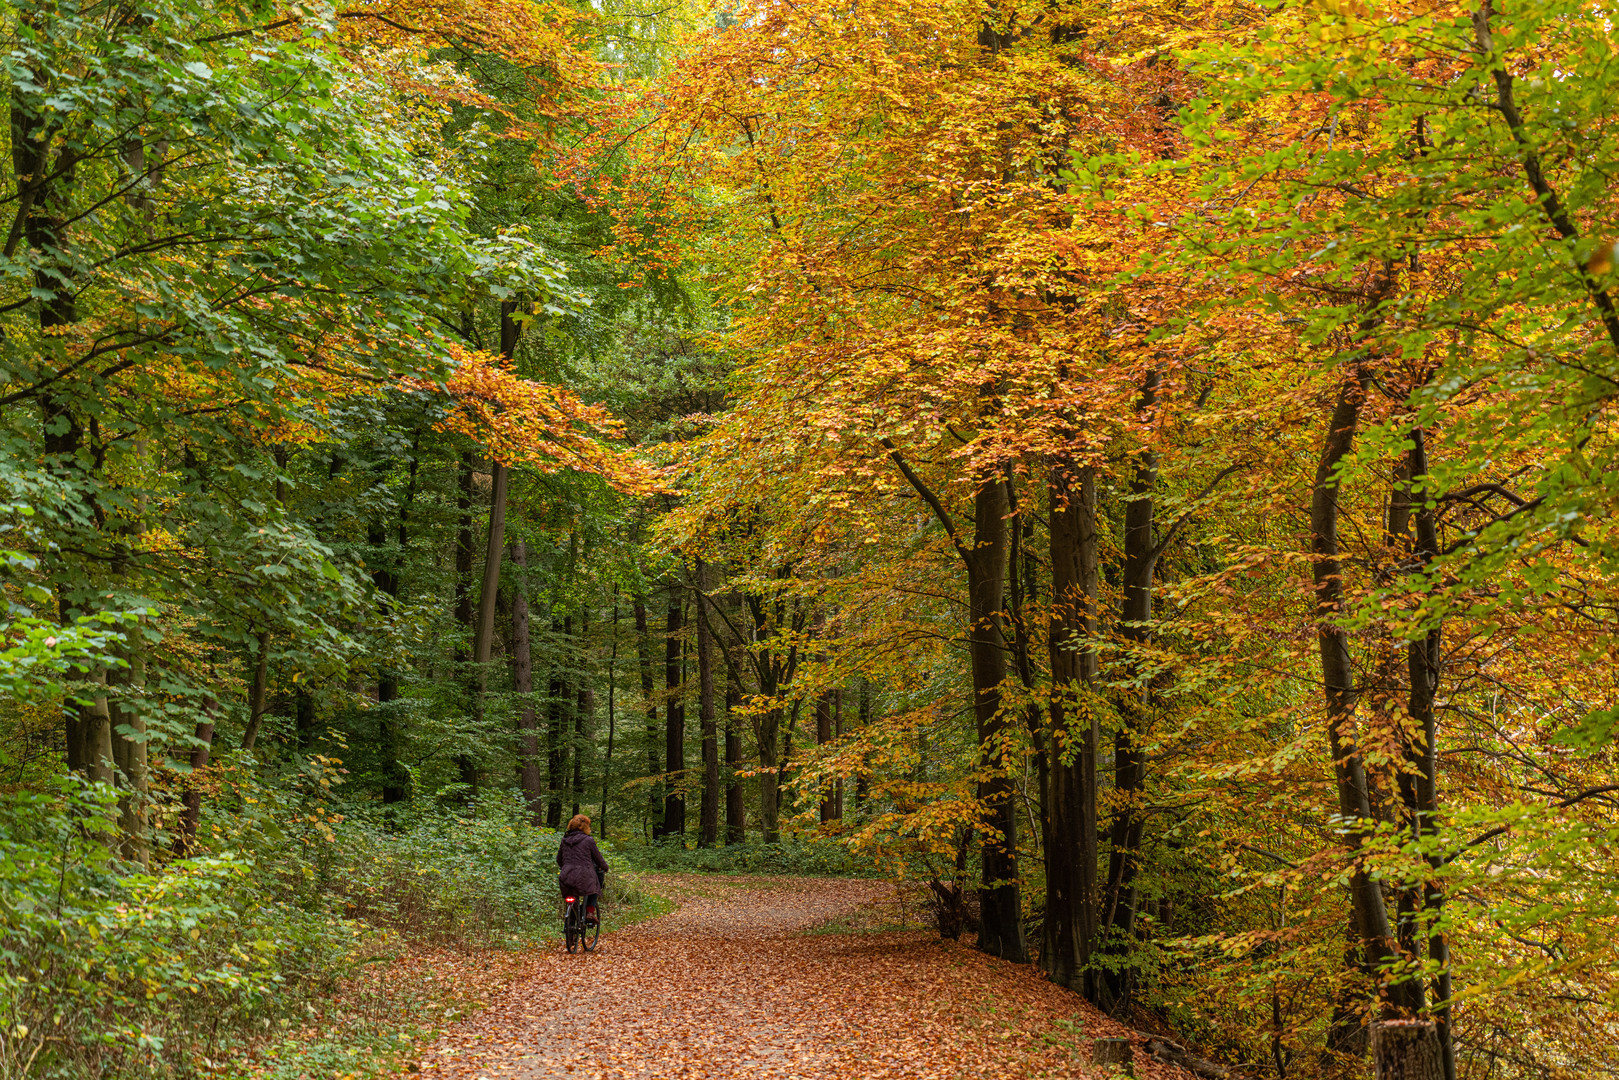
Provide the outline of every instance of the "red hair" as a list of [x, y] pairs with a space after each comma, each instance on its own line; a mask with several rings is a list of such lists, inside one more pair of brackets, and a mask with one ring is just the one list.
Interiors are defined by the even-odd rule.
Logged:
[[591, 820], [589, 816], [584, 814], [576, 814], [569, 821], [567, 827], [567, 831], [582, 831], [588, 835], [591, 834]]

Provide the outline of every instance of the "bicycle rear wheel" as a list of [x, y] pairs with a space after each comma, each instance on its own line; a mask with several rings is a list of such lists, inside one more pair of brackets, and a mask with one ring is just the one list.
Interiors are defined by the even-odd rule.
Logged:
[[576, 904], [569, 904], [564, 916], [564, 924], [565, 944], [567, 952], [574, 953], [580, 935], [579, 918], [578, 911], [580, 907]]

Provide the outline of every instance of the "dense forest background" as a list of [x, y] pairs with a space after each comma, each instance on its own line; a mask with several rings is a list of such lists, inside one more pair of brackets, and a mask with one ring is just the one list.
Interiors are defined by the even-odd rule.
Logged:
[[580, 810], [629, 865], [863, 873], [920, 883], [940, 928], [1260, 1076], [1366, 1076], [1368, 1023], [1379, 1017], [1435, 1020], [1445, 1080], [1610, 1076], [1619, 1024], [1617, 469], [1619, 62], [1606, 3], [896, 0], [648, 7], [621, 0], [360, 0], [352, 5], [8, 0], [3, 25], [12, 171], [0, 202], [0, 510], [7, 610], [0, 662], [0, 1075], [189, 1076], [305, 1019], [389, 928], [477, 944], [520, 944], [554, 919], [553, 830]]

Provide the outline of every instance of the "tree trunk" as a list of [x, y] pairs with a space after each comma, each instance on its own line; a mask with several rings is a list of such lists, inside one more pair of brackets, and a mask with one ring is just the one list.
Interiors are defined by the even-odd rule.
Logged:
[[[834, 739], [841, 740], [844, 733], [843, 710], [843, 692], [841, 688], [834, 691], [834, 706], [833, 729]], [[833, 819], [841, 821], [844, 809], [844, 782], [841, 775], [835, 780], [833, 810]]]
[[979, 752], [978, 766], [986, 778], [978, 782], [977, 795], [983, 809], [985, 830], [982, 846], [981, 928], [977, 947], [984, 952], [1021, 964], [1028, 960], [1022, 922], [1021, 891], [1018, 876], [1016, 820], [1006, 718], [1002, 715], [1000, 687], [1007, 673], [1005, 639], [1000, 620], [1004, 605], [1007, 546], [1008, 495], [1005, 483], [997, 477], [984, 481], [975, 496], [975, 530], [973, 548], [967, 558], [969, 602], [969, 640]]
[[[254, 751], [262, 720], [267, 710], [269, 645], [271, 638], [269, 630], [263, 630], [257, 637], [258, 656], [248, 698], [249, 719], [243, 736], [241, 749], [250, 753]], [[272, 453], [276, 467], [274, 486], [276, 503], [284, 509], [286, 501], [286, 490], [284, 476], [288, 461], [288, 453], [284, 444], [275, 443]], [[142, 144], [138, 149], [138, 161], [141, 169], [145, 170], [145, 152]], [[404, 541], [403, 514], [401, 520], [401, 548]], [[143, 196], [142, 203], [150, 204]]]
[[715, 688], [710, 628], [705, 607], [707, 582], [706, 566], [699, 559], [696, 564], [695, 603], [697, 609], [695, 618], [696, 644], [699, 675], [699, 709], [701, 742], [704, 772], [700, 812], [699, 847], [715, 847], [719, 840], [719, 751], [717, 738]]
[[[505, 532], [505, 516], [509, 480], [506, 466], [491, 458], [491, 500], [480, 596], [472, 638], [474, 671], [471, 682], [471, 711], [475, 727], [481, 725], [484, 715], [484, 696], [487, 689], [488, 666], [492, 657], [495, 619]], [[477, 774], [469, 756], [463, 755], [467, 759], [460, 765], [464, 783], [469, 773], [475, 788]], [[502, 335], [503, 351], [508, 338], [509, 306], [502, 304]], [[514, 346], [516, 338], [514, 332], [509, 338]]]
[[1434, 1022], [1406, 1019], [1376, 1022], [1372, 1025], [1371, 1042], [1376, 1080], [1443, 1080], [1444, 1072], [1440, 1040]]
[[[18, 206], [12, 232], [40, 257], [34, 275], [38, 325], [45, 339], [66, 342], [71, 338], [51, 331], [77, 323], [75, 272], [66, 225], [79, 150], [65, 141], [52, 161], [50, 146], [61, 121], [32, 112], [22, 90], [13, 86], [10, 102], [10, 136]], [[64, 493], [80, 501], [79, 511], [87, 523], [99, 520], [91, 470], [81, 458], [85, 433], [83, 421], [70, 402], [47, 389], [38, 396], [45, 467], [63, 482]], [[92, 781], [109, 782], [113, 772], [112, 726], [104, 695], [84, 708], [70, 700], [63, 707], [66, 764], [70, 770], [84, 772]], [[34, 359], [43, 370], [62, 362], [62, 374], [71, 370], [71, 361], [52, 350]], [[71, 625], [78, 612], [63, 596], [57, 608], [63, 625]], [[88, 674], [94, 681], [105, 682], [105, 672]], [[43, 71], [37, 76], [42, 85], [50, 79]]]
[[[150, 860], [148, 806], [150, 770], [146, 723], [142, 709], [125, 707], [115, 700], [110, 700], [114, 730], [114, 758], [125, 784], [119, 802], [123, 857], [129, 861], [145, 866]], [[144, 646], [138, 624], [125, 632], [127, 669], [117, 673], [117, 684], [138, 695], [145, 686]]]
[[[1366, 775], [1359, 748], [1354, 745], [1353, 725], [1358, 699], [1346, 630], [1337, 622], [1343, 613], [1345, 591], [1338, 539], [1340, 466], [1352, 452], [1364, 397], [1372, 374], [1362, 361], [1343, 377], [1324, 439], [1313, 486], [1310, 512], [1313, 564], [1313, 587], [1318, 625], [1318, 646], [1326, 704], [1329, 752], [1334, 763], [1339, 815], [1347, 822], [1369, 822], [1372, 817]], [[1355, 923], [1367, 965], [1375, 973], [1393, 958], [1391, 929], [1380, 885], [1357, 857], [1365, 839], [1363, 828], [1356, 826], [1349, 837], [1357, 856], [1349, 883]], [[1412, 997], [1409, 982], [1382, 991], [1385, 1012], [1409, 1005]]]
[[[869, 806], [869, 762], [863, 755], [856, 781], [855, 794], [855, 819], [862, 824], [867, 821]], [[872, 703], [871, 688], [869, 680], [861, 678], [858, 702], [858, 723], [862, 732], [870, 727], [872, 714]]]
[[735, 773], [742, 767], [742, 742], [737, 715], [741, 707], [741, 694], [733, 679], [728, 679], [726, 691], [725, 756], [727, 770], [726, 801], [726, 845], [745, 843], [746, 839], [746, 824], [744, 790]]
[[[1116, 808], [1110, 828], [1109, 877], [1102, 901], [1100, 947], [1115, 960], [1102, 972], [1099, 1007], [1115, 1014], [1127, 1004], [1134, 987], [1134, 972], [1127, 959], [1135, 938], [1136, 882], [1143, 823], [1139, 805], [1145, 783], [1145, 757], [1140, 745], [1147, 724], [1148, 688], [1143, 685], [1127, 687], [1118, 698], [1119, 724], [1114, 743]], [[1123, 556], [1123, 594], [1120, 611], [1120, 635], [1133, 647], [1150, 644], [1156, 558], [1153, 490], [1157, 480], [1157, 455], [1148, 447], [1138, 453], [1131, 485], [1131, 496], [1125, 512]], [[1155, 369], [1146, 379], [1136, 411], [1145, 419], [1156, 405], [1160, 376]]]
[[[784, 710], [785, 724], [780, 733], [780, 747], [778, 752], [779, 764], [777, 771], [777, 787], [778, 797], [781, 790], [786, 787], [788, 772], [793, 763], [793, 738], [797, 731], [802, 709], [802, 700], [794, 697], [788, 709]], [[798, 834], [796, 828], [793, 835], [796, 839]]]
[[[773, 704], [759, 716], [756, 740], [760, 769], [761, 832], [764, 843], [778, 843], [780, 839], [779, 824], [779, 796], [781, 772], [780, 739], [783, 715], [779, 704]], [[782, 668], [777, 651], [767, 645], [758, 649], [757, 667], [760, 697], [775, 703], [779, 701]], [[767, 609], [761, 597], [750, 595], [743, 598], [750, 615], [752, 640], [756, 644], [765, 641], [769, 630]]]
[[536, 826], [544, 822], [544, 792], [541, 781], [538, 723], [532, 697], [533, 671], [527, 584], [527, 563], [526, 546], [521, 540], [511, 543], [511, 556], [519, 577], [511, 605], [512, 634], [510, 646], [513, 676], [513, 690], [519, 695], [517, 712], [518, 746], [517, 777], [520, 789], [529, 808], [530, 819]]
[[[85, 759], [84, 769], [86, 777], [90, 782], [111, 785], [116, 782], [116, 766], [114, 758], [112, 719], [105, 690], [100, 689], [92, 693], [88, 704], [81, 707], [80, 716]], [[99, 667], [91, 676], [91, 682], [105, 688], [107, 681], [107, 671], [105, 667]]]
[[[1408, 712], [1414, 726], [1421, 732], [1421, 745], [1408, 748], [1411, 784], [1408, 813], [1414, 840], [1437, 831], [1437, 732], [1435, 704], [1438, 692], [1442, 654], [1442, 627], [1437, 624], [1422, 637], [1407, 644], [1409, 687]], [[1417, 484], [1409, 499], [1415, 511], [1415, 553], [1423, 570], [1439, 555], [1436, 515], [1429, 480], [1425, 430], [1413, 429], [1406, 473]], [[1427, 942], [1427, 959], [1437, 967], [1432, 984], [1436, 1036], [1444, 1080], [1456, 1080], [1456, 1066], [1451, 1021], [1451, 981], [1448, 944], [1443, 932], [1433, 928]], [[1444, 857], [1436, 850], [1427, 857], [1436, 876], [1424, 884], [1422, 902], [1431, 925], [1436, 927], [1445, 903], [1445, 894], [1436, 879]]]
[[315, 703], [313, 696], [307, 688], [300, 688], [295, 699], [295, 727], [298, 745], [301, 750], [307, 750], [313, 743], [315, 737], [316, 721]]
[[757, 740], [760, 765], [761, 837], [765, 843], [779, 843], [780, 738], [782, 710], [778, 707], [767, 710], [761, 717]]
[[[487, 665], [492, 658], [497, 595], [499, 587], [502, 555], [504, 549], [505, 519], [508, 491], [508, 469], [498, 462], [492, 462], [492, 492], [482, 585], [474, 642], [473, 662], [480, 665]], [[487, 671], [481, 669], [478, 676], [479, 696], [487, 687]]]
[[[582, 812], [584, 797], [583, 763], [590, 740], [591, 723], [595, 709], [595, 697], [593, 689], [586, 683], [587, 675], [581, 654], [576, 695], [576, 706], [574, 716], [574, 735], [571, 748], [573, 767], [572, 775], [573, 803], [572, 814], [577, 815]], [[586, 614], [581, 613], [579, 647], [582, 655], [584, 649]]]
[[456, 647], [456, 660], [463, 662], [469, 658], [474, 626], [471, 587], [471, 578], [475, 554], [472, 521], [473, 488], [475, 459], [472, 451], [464, 451], [461, 455], [458, 471], [457, 524], [455, 558], [454, 619], [466, 634]]
[[618, 649], [619, 604], [615, 593], [611, 629], [612, 638], [610, 647], [608, 696], [607, 700], [608, 732], [602, 780], [602, 797], [596, 827], [597, 835], [605, 838], [607, 834], [608, 810], [608, 796], [611, 783], [616, 721], [616, 664]]
[[[498, 592], [502, 554], [504, 550], [505, 517], [509, 482], [507, 467], [492, 458], [492, 489], [489, 525], [473, 659], [478, 665], [487, 665], [492, 657], [496, 596]], [[508, 360], [513, 357], [521, 328], [510, 318], [516, 307], [513, 302], [501, 303], [501, 355]], [[487, 671], [479, 671], [479, 698], [486, 686]]]
[[[463, 666], [470, 658], [475, 631], [471, 586], [475, 554], [472, 513], [475, 458], [472, 451], [462, 451], [458, 468], [457, 525], [455, 555], [454, 618], [460, 630], [453, 655], [457, 665], [458, 678], [465, 680], [465, 694], [475, 714], [481, 708], [476, 677], [469, 678]], [[478, 766], [471, 754], [463, 750], [455, 755], [460, 782], [466, 786], [468, 797], [476, 794], [478, 782]]]
[[203, 717], [195, 724], [193, 745], [190, 755], [190, 772], [185, 779], [182, 797], [182, 809], [173, 845], [174, 853], [183, 858], [194, 854], [200, 821], [202, 798], [198, 774], [208, 765], [214, 732], [218, 703], [212, 696], [207, 696], [202, 703]]
[[[563, 798], [567, 760], [566, 746], [569, 740], [571, 693], [562, 664], [559, 660], [553, 662], [549, 686], [549, 719], [547, 766], [547, 785], [549, 799], [546, 816], [546, 824], [553, 829], [561, 827]], [[552, 636], [559, 641], [566, 641], [571, 636], [572, 626], [571, 616], [561, 620], [552, 617]]]
[[[642, 694], [646, 712], [646, 736], [647, 774], [649, 778], [658, 776], [662, 771], [659, 752], [660, 737], [651, 640], [645, 598], [636, 597], [633, 604]], [[648, 782], [648, 823], [659, 818], [661, 807], [659, 784]], [[657, 827], [653, 826], [652, 833], [657, 835]]]
[[266, 712], [268, 668], [268, 648], [270, 637], [268, 630], [257, 634], [257, 659], [248, 695], [249, 719], [242, 738], [241, 749], [251, 753], [255, 748], [262, 720]]
[[683, 785], [685, 739], [681, 632], [684, 625], [683, 601], [678, 592], [673, 592], [666, 610], [665, 681], [667, 696], [665, 711], [665, 762], [669, 779], [665, 794], [663, 823], [656, 835], [684, 838], [686, 821]]
[[1053, 692], [1050, 710], [1051, 753], [1047, 807], [1050, 835], [1046, 856], [1047, 894], [1039, 965], [1050, 980], [1096, 998], [1098, 994], [1087, 969], [1095, 937], [1096, 870], [1098, 857], [1095, 774], [1098, 731], [1096, 713], [1089, 696], [1096, 669], [1095, 652], [1077, 647], [1078, 639], [1095, 633], [1097, 573], [1094, 477], [1089, 468], [1077, 477], [1064, 463], [1052, 467], [1049, 478], [1050, 514], [1049, 544], [1052, 584], [1052, 604], [1048, 643]]
[[[384, 668], [378, 672], [377, 696], [378, 712], [378, 753], [382, 777], [382, 800], [385, 805], [404, 801], [408, 794], [408, 774], [399, 760], [399, 728], [397, 718], [389, 706], [398, 699], [398, 676], [392, 669]], [[398, 575], [385, 567], [380, 567], [371, 575], [380, 595], [379, 612], [385, 616], [396, 604], [400, 584]], [[387, 542], [386, 529], [379, 523], [373, 523], [368, 534], [368, 541], [375, 547], [380, 547]]]
[[760, 767], [761, 830], [763, 842], [772, 844], [780, 842], [779, 811], [781, 768], [781, 735], [783, 711], [778, 705], [761, 714], [756, 740]]
[[[825, 746], [832, 741], [833, 710], [831, 692], [824, 692], [817, 696], [815, 706], [816, 746]], [[834, 806], [832, 785], [823, 782], [821, 786], [821, 798], [819, 804], [819, 820], [823, 825], [834, 819]]]

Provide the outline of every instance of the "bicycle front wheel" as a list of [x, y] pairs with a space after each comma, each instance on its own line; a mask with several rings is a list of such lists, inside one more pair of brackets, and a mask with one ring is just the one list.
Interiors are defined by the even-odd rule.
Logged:
[[596, 922], [587, 921], [580, 931], [580, 939], [583, 945], [584, 951], [589, 952], [593, 951], [597, 943], [600, 931], [599, 918], [599, 913]]

